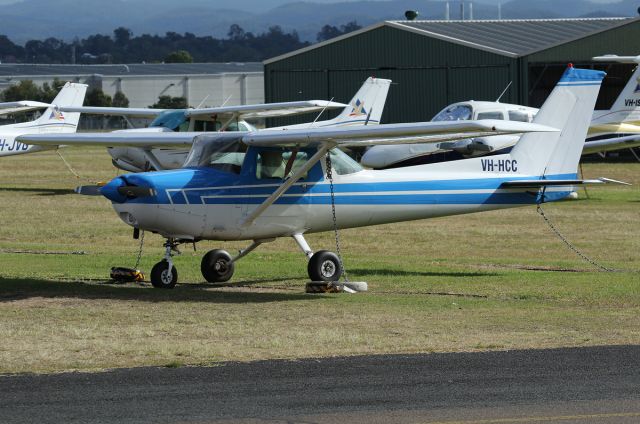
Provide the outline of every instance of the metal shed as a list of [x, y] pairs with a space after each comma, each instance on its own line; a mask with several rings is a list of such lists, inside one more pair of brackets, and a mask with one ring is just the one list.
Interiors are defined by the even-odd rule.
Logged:
[[118, 91], [122, 92], [130, 99], [130, 107], [147, 107], [156, 102], [160, 94], [186, 98], [189, 104], [195, 106], [200, 104], [214, 106], [223, 104], [232, 105], [262, 103], [264, 99], [262, 64], [254, 62], [242, 63], [136, 64], [98, 65], [52, 65], [30, 64], [0, 64], [0, 91], [22, 80], [31, 80], [40, 86], [45, 82], [50, 83], [55, 79], [86, 83], [93, 87], [102, 89], [106, 94], [112, 96]]
[[[569, 62], [582, 66], [605, 69], [608, 73], [597, 107], [608, 108], [632, 73], [633, 66], [622, 64], [594, 64], [590, 57], [603, 54], [640, 55], [640, 18], [587, 18], [578, 19], [457, 21], [387, 21], [265, 61], [264, 75], [265, 101], [269, 102], [313, 98], [324, 98], [344, 102], [349, 101], [362, 82], [370, 75], [394, 80], [382, 119], [386, 123], [428, 120], [447, 104], [465, 100], [495, 100], [511, 81], [513, 85], [502, 98], [503, 102], [540, 106]], [[300, 119], [288, 118], [271, 124], [300, 122]]]

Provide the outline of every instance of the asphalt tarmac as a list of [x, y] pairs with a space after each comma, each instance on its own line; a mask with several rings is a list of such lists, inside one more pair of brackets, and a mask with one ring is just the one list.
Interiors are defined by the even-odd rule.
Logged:
[[640, 346], [609, 347], [469, 353], [367, 356], [312, 360], [227, 363], [212, 367], [152, 368], [123, 369], [99, 373], [70, 373], [51, 375], [0, 376], [0, 423], [240, 423], [453, 423], [476, 424], [531, 423], [640, 423]]

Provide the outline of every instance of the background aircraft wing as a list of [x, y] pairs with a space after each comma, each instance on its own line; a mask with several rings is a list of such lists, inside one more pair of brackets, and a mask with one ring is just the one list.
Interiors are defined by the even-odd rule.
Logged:
[[218, 115], [221, 121], [232, 117], [245, 120], [260, 118], [278, 117], [308, 113], [319, 112], [325, 109], [342, 109], [348, 106], [346, 104], [323, 100], [311, 100], [307, 101], [302, 101], [244, 105], [189, 109], [185, 110], [185, 115], [194, 117]]
[[247, 145], [268, 146], [303, 145], [316, 144], [328, 141], [340, 146], [360, 146], [390, 144], [401, 144], [434, 143], [451, 140], [476, 137], [533, 132], [558, 132], [558, 129], [538, 124], [513, 121], [494, 120], [464, 121], [447, 121], [412, 123], [389, 124], [370, 126], [297, 129], [298, 130], [264, 130], [249, 133], [242, 138]]
[[47, 108], [51, 106], [50, 104], [41, 102], [33, 101], [18, 101], [16, 102], [6, 102], [0, 103], [0, 115], [3, 115], [20, 112], [24, 112], [32, 110]]
[[640, 63], [640, 56], [629, 56], [607, 55], [597, 56], [592, 58], [593, 61], [602, 62], [609, 62], [630, 63]]
[[79, 107], [59, 107], [59, 110], [63, 112], [76, 112], [88, 114], [92, 114], [116, 116], [121, 116], [144, 117], [153, 118], [167, 110], [168, 109], [140, 108], [108, 107], [107, 107], [77, 106]]
[[586, 141], [583, 148], [582, 155], [587, 154], [618, 150], [629, 148], [638, 147], [640, 146], [640, 134], [635, 135], [624, 136], [591, 141]]
[[[142, 147], [183, 147], [191, 145], [195, 137], [204, 133], [188, 132], [113, 132], [109, 133], [79, 133], [57, 134], [29, 134], [16, 137], [16, 140], [25, 144], [47, 146], [58, 146], [62, 145], [71, 146], [97, 146], [114, 147], [119, 146]], [[224, 133], [233, 136], [233, 133]]]

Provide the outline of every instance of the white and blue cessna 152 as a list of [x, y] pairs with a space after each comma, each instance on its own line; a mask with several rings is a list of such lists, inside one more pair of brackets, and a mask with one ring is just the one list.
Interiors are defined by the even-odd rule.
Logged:
[[[386, 169], [399, 167], [508, 153], [518, 140], [520, 135], [503, 135], [489, 138], [481, 137], [429, 145], [375, 146], [367, 150], [360, 161], [362, 165], [375, 169]], [[626, 149], [640, 146], [640, 66], [638, 66], [617, 98], [611, 109], [594, 111], [583, 149], [582, 154], [589, 154]], [[432, 121], [466, 120], [471, 119], [501, 119], [515, 121], [532, 122], [539, 109], [519, 105], [485, 101], [471, 101], [453, 103], [446, 107], [435, 116]], [[640, 63], [640, 56], [635, 57], [608, 55], [593, 58], [594, 61], [605, 62]]]
[[[604, 180], [576, 180], [579, 157], [601, 82], [605, 74], [599, 71], [568, 68], [532, 124], [503, 121], [468, 121], [378, 125], [374, 127], [325, 128], [209, 134], [196, 137], [184, 169], [121, 175], [100, 189], [101, 194], [108, 198], [121, 219], [136, 230], [152, 231], [166, 238], [164, 259], [151, 270], [151, 283], [157, 288], [173, 288], [179, 278], [172, 260], [172, 251], [178, 244], [209, 240], [253, 240], [252, 244], [233, 258], [224, 250], [211, 250], [202, 258], [201, 271], [208, 282], [227, 282], [233, 275], [235, 263], [259, 245], [279, 237], [292, 237], [307, 257], [309, 278], [315, 281], [338, 281], [342, 273], [341, 261], [337, 255], [324, 249], [313, 253], [303, 234], [332, 230], [336, 214], [338, 228], [349, 228], [522, 206], [561, 199], [571, 193], [573, 185]], [[524, 135], [509, 154], [386, 170], [365, 170], [335, 147], [410, 142], [435, 142], [477, 134], [504, 133], [538, 131]]]
[[8, 102], [0, 103], [0, 114], [4, 115], [38, 109], [45, 109], [42, 115], [34, 121], [4, 125], [0, 126], [0, 157], [29, 153], [55, 148], [50, 146], [36, 146], [25, 144], [16, 139], [19, 135], [30, 134], [50, 134], [75, 133], [80, 115], [79, 113], [68, 113], [60, 111], [56, 105], [74, 107], [78, 107], [82, 105], [88, 85], [73, 83], [66, 83], [61, 89], [52, 104], [30, 101]]

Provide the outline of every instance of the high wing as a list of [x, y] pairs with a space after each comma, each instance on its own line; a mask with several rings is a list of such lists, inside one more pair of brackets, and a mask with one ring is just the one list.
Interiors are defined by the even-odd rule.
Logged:
[[394, 144], [434, 143], [459, 139], [486, 136], [535, 132], [557, 132], [557, 129], [542, 125], [515, 121], [491, 120], [446, 121], [413, 123], [388, 124], [373, 126], [315, 128], [291, 130], [265, 130], [252, 132], [243, 137], [243, 142], [249, 145], [264, 146], [278, 146], [307, 145], [328, 142], [343, 147]]
[[[310, 100], [308, 101], [302, 101], [258, 104], [187, 109], [184, 112], [187, 117], [210, 116], [216, 115], [220, 120], [237, 119], [250, 119], [276, 117], [294, 115], [320, 111], [324, 109], [346, 108], [346, 104], [329, 101], [319, 100]], [[140, 117], [155, 117], [169, 109], [139, 108], [101, 107], [82, 106], [80, 107], [61, 107], [60, 110], [64, 112], [78, 112], [88, 114]]]
[[[196, 136], [204, 134], [200, 132], [150, 132], [145, 131], [133, 132], [129, 131], [125, 132], [116, 132], [107, 133], [80, 133], [58, 134], [27, 134], [16, 137], [16, 141], [31, 145], [50, 146], [58, 146], [62, 145], [71, 146], [93, 146], [114, 147], [118, 146], [137, 147], [181, 147], [190, 146]], [[219, 133], [232, 135], [235, 133]]]
[[60, 107], [59, 110], [63, 112], [75, 112], [89, 114], [117, 116], [143, 117], [152, 118], [168, 110], [169, 109], [139, 108], [109, 107], [107, 107], [77, 106], [79, 107]]
[[618, 150], [626, 148], [640, 147], [640, 134], [636, 134], [638, 135], [623, 136], [585, 142], [582, 154], [587, 154]]
[[332, 101], [318, 100], [305, 101], [270, 103], [250, 105], [227, 106], [207, 108], [187, 109], [184, 114], [191, 117], [219, 115], [217, 116], [222, 119], [234, 117], [240, 119], [251, 119], [277, 117], [301, 114], [321, 111], [324, 109], [342, 109], [349, 105]]
[[41, 102], [33, 101], [17, 101], [15, 102], [6, 102], [0, 103], [0, 115], [13, 114], [11, 113], [24, 112], [39, 109], [47, 108], [51, 106], [51, 104]]
[[[542, 125], [515, 121], [482, 120], [480, 121], [454, 121], [390, 124], [372, 126], [329, 128], [315, 128], [291, 130], [263, 130], [248, 132], [211, 133], [217, 137], [241, 137], [243, 142], [248, 145], [265, 146], [314, 145], [328, 142], [340, 146], [362, 146], [378, 144], [411, 143], [433, 143], [464, 138], [505, 134], [533, 132], [557, 132], [557, 129]], [[208, 134], [200, 132], [181, 132], [117, 131], [109, 133], [43, 134], [21, 135], [15, 139], [26, 144], [49, 146], [65, 145], [70, 146], [105, 146], [109, 147], [120, 146], [143, 147], [182, 147], [192, 144], [195, 137]]]

